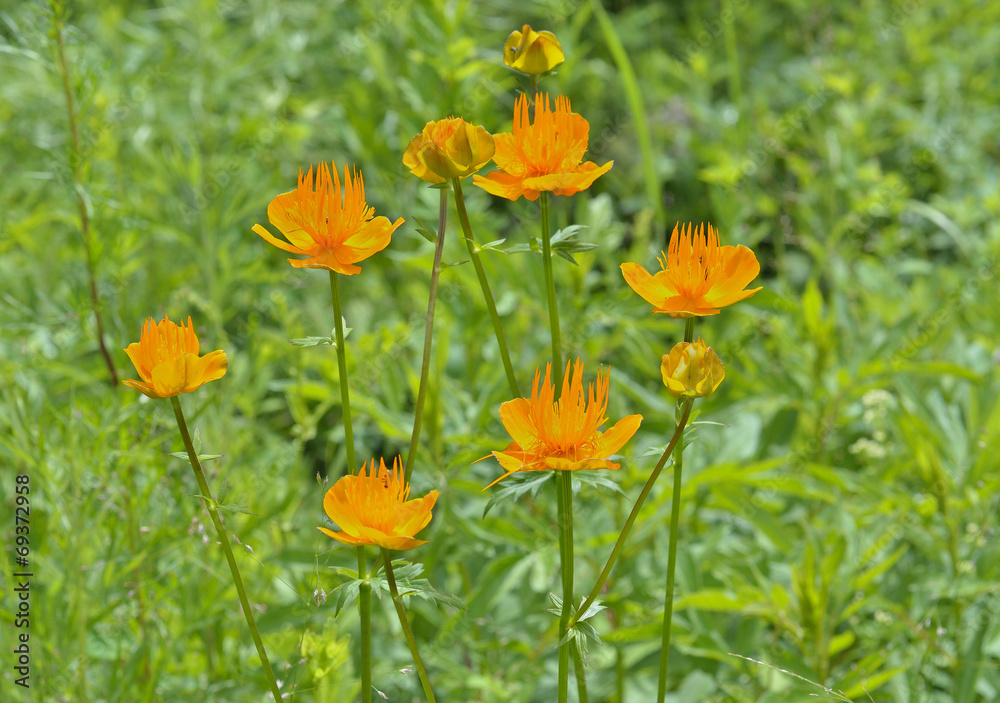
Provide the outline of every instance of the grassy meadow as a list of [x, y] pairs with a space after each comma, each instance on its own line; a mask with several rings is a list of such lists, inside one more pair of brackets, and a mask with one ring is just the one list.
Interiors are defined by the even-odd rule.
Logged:
[[[125, 352], [146, 318], [193, 319], [203, 352], [226, 350], [227, 375], [179, 398], [205, 453], [222, 456], [205, 464], [266, 649], [285, 701], [336, 703], [360, 699], [359, 617], [349, 585], [356, 553], [322, 534], [324, 492], [349, 470], [337, 355], [332, 345], [296, 346], [288, 340], [332, 335], [331, 287], [325, 271], [294, 269], [253, 231], [275, 195], [294, 189], [299, 169], [324, 162], [358, 166], [376, 215], [406, 219], [387, 246], [340, 280], [357, 462], [407, 455], [418, 388], [434, 244], [417, 230], [438, 225], [439, 191], [411, 175], [400, 159], [427, 121], [458, 116], [493, 133], [510, 132], [515, 101], [530, 81], [503, 64], [504, 40], [524, 24], [556, 33], [567, 58], [540, 90], [566, 96], [591, 125], [586, 160], [615, 165], [585, 191], [551, 199], [551, 228], [569, 235], [553, 260], [564, 359], [582, 359], [589, 382], [601, 366], [610, 370], [609, 419], [642, 413], [642, 426], [620, 453], [621, 470], [574, 472], [576, 601], [593, 585], [643, 484], [675, 429], [675, 403], [660, 377], [660, 357], [683, 338], [684, 321], [657, 314], [625, 284], [619, 264], [633, 261], [653, 271], [676, 222], [713, 223], [725, 244], [752, 248], [761, 266], [757, 295], [694, 323], [725, 364], [725, 382], [699, 402], [684, 454], [668, 689], [672, 703], [794, 703], [817, 700], [886, 703], [985, 703], [1000, 699], [1000, 372], [1000, 140], [1000, 5], [976, 0], [832, 3], [791, 0], [687, 2], [548, 0], [537, 3], [450, 1], [77, 0], [60, 9], [36, 0], [0, 0], [0, 542], [0, 701], [267, 701], [269, 688], [204, 503], [168, 405], [110, 381], [92, 302], [98, 301], [104, 340], [118, 379], [138, 378]], [[440, 491], [422, 547], [399, 553], [407, 613], [438, 701], [552, 703], [557, 700], [559, 617], [548, 612], [562, 579], [553, 472], [519, 474], [483, 492], [502, 470], [489, 454], [510, 442], [497, 410], [512, 396], [453, 204], [448, 215], [423, 428], [412, 478], [413, 497]], [[643, 703], [656, 700], [673, 489], [669, 466], [652, 489], [589, 622], [603, 642], [588, 641], [586, 676], [590, 702]], [[547, 294], [538, 247], [539, 203], [495, 197], [464, 181], [469, 219], [481, 252], [522, 392], [551, 358]], [[372, 603], [373, 700], [426, 701], [384, 581]], [[30, 627], [20, 628], [15, 521], [17, 475], [30, 477]], [[30, 631], [30, 690], [15, 684], [16, 637]]]

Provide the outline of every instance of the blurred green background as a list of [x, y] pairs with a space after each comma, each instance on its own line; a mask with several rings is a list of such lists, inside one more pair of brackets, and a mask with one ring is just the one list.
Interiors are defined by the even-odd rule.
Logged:
[[[33, 676], [30, 696], [13, 685], [13, 557], [0, 575], [1, 700], [88, 701], [262, 701], [267, 687], [189, 468], [167, 453], [183, 449], [168, 407], [122, 387], [112, 389], [98, 348], [76, 197], [86, 204], [107, 346], [122, 377], [136, 377], [121, 349], [137, 339], [143, 317], [193, 317], [205, 350], [224, 349], [231, 359], [227, 377], [181, 399], [214, 461], [209, 483], [257, 515], [226, 514], [245, 581], [287, 700], [338, 702], [357, 695], [356, 608], [334, 616], [339, 567], [355, 558], [321, 534], [323, 479], [340, 477], [345, 466], [336, 358], [330, 347], [296, 348], [287, 339], [330, 333], [328, 277], [292, 268], [251, 230], [274, 195], [293, 188], [298, 169], [323, 160], [358, 164], [377, 214], [408, 218], [389, 246], [343, 284], [358, 458], [406, 453], [418, 376], [432, 247], [416, 232], [414, 217], [435, 221], [438, 193], [407, 173], [399, 158], [426, 121], [457, 114], [494, 132], [509, 130], [514, 98], [528, 83], [501, 63], [503, 40], [523, 23], [557, 33], [568, 59], [541, 87], [567, 96], [591, 125], [589, 159], [615, 167], [585, 193], [553, 201], [556, 227], [579, 224], [598, 249], [555, 262], [567, 355], [611, 367], [611, 419], [639, 412], [646, 417], [613, 479], [629, 498], [583, 483], [576, 498], [577, 589], [589, 590], [641, 485], [673, 428], [673, 404], [659, 380], [659, 356], [682, 337], [682, 323], [656, 315], [625, 285], [617, 266], [631, 260], [651, 268], [675, 221], [712, 221], [726, 243], [752, 246], [762, 265], [760, 294], [695, 327], [727, 364], [726, 382], [702, 407], [705, 424], [687, 453], [670, 684], [676, 702], [843, 700], [778, 668], [862, 701], [974, 703], [1000, 697], [1000, 563], [996, 547], [1000, 395], [996, 256], [1000, 249], [999, 4], [979, 1], [824, 4], [793, 0], [658, 3], [518, 2], [90, 1], [70, 3], [63, 35], [80, 142], [72, 146], [49, 5], [0, 1], [0, 477], [4, 507], [0, 547], [12, 554], [15, 473], [31, 475]], [[559, 589], [552, 487], [483, 512], [498, 465], [471, 462], [509, 441], [496, 412], [509, 393], [470, 265], [443, 271], [427, 417], [413, 492], [442, 491], [424, 546], [408, 554], [438, 591], [463, 599], [464, 609], [411, 598], [411, 618], [440, 701], [554, 701], [556, 625], [545, 594]], [[671, 483], [661, 477], [612, 576], [587, 670], [592, 701], [649, 702], [655, 695]], [[539, 256], [486, 252], [485, 257], [523, 388], [550, 353]], [[423, 700], [388, 599], [374, 608], [375, 686], [391, 701]], [[523, 243], [537, 234], [537, 206], [494, 199], [468, 184], [467, 200], [478, 239]], [[445, 261], [462, 261], [464, 248], [451, 217]]]

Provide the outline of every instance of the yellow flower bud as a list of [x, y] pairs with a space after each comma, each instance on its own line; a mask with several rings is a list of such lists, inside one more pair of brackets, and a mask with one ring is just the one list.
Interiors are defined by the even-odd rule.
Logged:
[[454, 178], [463, 178], [476, 172], [492, 159], [495, 149], [493, 137], [481, 126], [475, 126], [460, 118], [454, 117], [433, 122], [428, 122], [421, 133], [417, 135], [409, 142], [402, 160], [414, 175], [429, 183], [438, 184]]
[[669, 354], [661, 355], [661, 372], [663, 381], [671, 395], [678, 398], [708, 397], [718, 388], [725, 376], [724, 366], [716, 353], [700, 339], [696, 342], [682, 342], [675, 345]]
[[564, 62], [565, 58], [561, 45], [555, 35], [548, 31], [535, 32], [529, 25], [524, 25], [521, 31], [516, 30], [510, 34], [504, 45], [504, 61], [506, 65], [528, 75], [539, 75], [547, 72]]

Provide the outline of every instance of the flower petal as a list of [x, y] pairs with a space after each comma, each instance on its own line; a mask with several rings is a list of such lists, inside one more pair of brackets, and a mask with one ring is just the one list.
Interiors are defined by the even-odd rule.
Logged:
[[599, 453], [603, 458], [616, 453], [632, 438], [638, 429], [643, 418], [642, 414], [634, 414], [621, 419], [599, 437], [598, 442], [601, 448]]

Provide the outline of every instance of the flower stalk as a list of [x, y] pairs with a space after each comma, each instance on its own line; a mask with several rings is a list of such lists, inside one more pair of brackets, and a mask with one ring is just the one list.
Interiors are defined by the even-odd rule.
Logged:
[[[666, 695], [672, 620], [680, 507], [680, 500], [682, 485], [683, 453], [684, 445], [682, 437], [674, 449], [674, 477], [671, 510], [671, 518], [668, 551], [668, 564], [665, 589], [665, 599], [661, 645], [657, 701], [664, 701]], [[690, 343], [693, 339], [694, 317], [687, 317], [685, 325], [684, 341]], [[678, 400], [678, 406], [687, 401]]]
[[388, 550], [383, 548], [381, 552], [385, 566], [386, 577], [392, 599], [407, 643], [413, 658], [424, 693], [429, 703], [437, 703], [413, 634], [406, 615], [402, 599], [398, 591], [390, 554]]
[[434, 319], [438, 285], [446, 227], [448, 196], [448, 189], [440, 188], [440, 198], [438, 232], [435, 248], [430, 283], [429, 299], [425, 323], [425, 332], [420, 377], [414, 413], [414, 422], [404, 472], [404, 482], [408, 484], [411, 476], [419, 443], [423, 412], [426, 396], [431, 358]]
[[69, 155], [69, 159], [80, 222], [80, 231], [85, 253], [85, 260], [91, 305], [95, 318], [97, 339], [100, 351], [108, 370], [112, 388], [118, 388], [118, 375], [104, 339], [104, 329], [100, 301], [96, 281], [96, 268], [91, 241], [90, 219], [82, 193], [82, 185], [80, 175], [80, 163], [82, 159], [74, 98], [70, 80], [63, 35], [64, 7], [62, 2], [52, 0], [55, 43], [58, 63], [65, 100], [72, 150]]
[[342, 311], [340, 298], [338, 274], [331, 270], [329, 273], [330, 277], [332, 302], [335, 320], [335, 333], [342, 407], [348, 470], [353, 475], [356, 470], [356, 460], [353, 433], [349, 388], [347, 377], [346, 353]]
[[361, 581], [359, 588], [359, 608], [361, 651], [361, 697], [362, 703], [372, 703], [371, 654], [371, 585], [368, 577], [365, 550], [364, 546], [357, 546], [358, 577]]
[[513, 397], [521, 397], [516, 378], [511, 363], [506, 340], [493, 297], [479, 253], [479, 247], [474, 238], [466, 208], [460, 179], [454, 177], [451, 181], [454, 190], [457, 210], [470, 256], [480, 284], [485, 302], [493, 325], [509, 387]]
[[282, 699], [279, 689], [251, 609], [227, 533], [218, 514], [218, 504], [212, 495], [189, 432], [177, 396], [172, 396], [170, 399], [181, 436], [204, 501], [223, 548], [238, 595], [242, 609], [261, 662], [267, 676], [269, 686], [276, 702], [280, 703]]
[[608, 559], [591, 592], [571, 619], [568, 627], [574, 626], [581, 616], [587, 611], [597, 598], [604, 586], [624, 546], [626, 540], [641, 508], [672, 452], [682, 436], [693, 406], [693, 401], [686, 402], [684, 410], [671, 439], [642, 489], [627, 519]]

